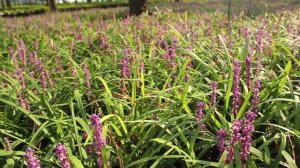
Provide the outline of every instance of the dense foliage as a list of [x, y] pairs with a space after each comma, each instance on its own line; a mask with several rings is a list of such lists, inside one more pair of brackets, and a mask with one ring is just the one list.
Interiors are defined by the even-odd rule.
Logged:
[[296, 12], [284, 12], [250, 19], [242, 14], [233, 16], [230, 31], [228, 27], [227, 16], [221, 12], [209, 13], [190, 13], [159, 12], [135, 18], [118, 19], [114, 16], [106, 21], [95, 11], [76, 14], [68, 13], [0, 20], [0, 143], [0, 165], [15, 167], [33, 166], [50, 167], [103, 167], [171, 167], [297, 167], [296, 162], [300, 157], [299, 74], [299, 47], [300, 19]]

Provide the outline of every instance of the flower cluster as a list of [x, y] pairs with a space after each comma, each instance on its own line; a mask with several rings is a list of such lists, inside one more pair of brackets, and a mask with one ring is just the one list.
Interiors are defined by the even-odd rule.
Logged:
[[202, 121], [204, 115], [203, 110], [204, 105], [203, 102], [198, 102], [197, 105], [197, 121], [200, 122]]
[[246, 163], [250, 153], [250, 149], [252, 140], [251, 136], [253, 131], [254, 131], [254, 127], [253, 124], [256, 117], [256, 114], [253, 112], [247, 112], [245, 116], [245, 119], [241, 120], [235, 120], [232, 125], [231, 130], [230, 144], [228, 148], [227, 149], [228, 153], [226, 158], [225, 163], [228, 164], [232, 161], [233, 161], [235, 152], [235, 147], [238, 143], [240, 140], [241, 144], [240, 148], [241, 146], [240, 154], [243, 166]]
[[234, 81], [233, 88], [233, 113], [236, 115], [237, 114], [240, 103], [240, 93], [241, 95], [240, 90], [241, 90], [240, 87], [240, 83], [241, 67], [240, 62], [237, 60], [235, 60], [234, 63], [234, 70], [233, 83]]
[[24, 156], [27, 161], [27, 167], [30, 168], [40, 168], [40, 162], [36, 156], [34, 155], [34, 151], [30, 148], [28, 148], [24, 155]]
[[71, 167], [68, 157], [67, 151], [64, 145], [60, 143], [56, 146], [56, 149], [55, 153], [57, 157], [60, 161], [62, 168], [71, 168]]
[[235, 149], [234, 151], [235, 146], [238, 142], [239, 141], [240, 141], [241, 136], [241, 132], [243, 123], [242, 120], [235, 120], [233, 123], [233, 124], [230, 131], [231, 133], [230, 141], [230, 145], [227, 149], [228, 152], [227, 157], [225, 161], [226, 164], [230, 163], [234, 158], [234, 153]]
[[252, 102], [252, 108], [253, 112], [257, 113], [257, 107], [259, 102], [259, 98], [260, 98], [259, 94], [261, 87], [261, 80], [256, 80], [255, 85], [253, 92], [253, 98], [251, 104]]
[[251, 86], [251, 62], [252, 64], [251, 56], [247, 56], [246, 59], [246, 84], [249, 89]]
[[212, 92], [211, 97], [211, 105], [215, 105], [217, 100], [217, 87], [218, 85], [216, 81], [212, 81], [211, 84], [211, 88]]
[[101, 168], [103, 167], [102, 154], [102, 148], [106, 145], [106, 141], [105, 140], [102, 136], [102, 124], [100, 120], [100, 117], [96, 114], [92, 114], [90, 118], [91, 124], [91, 128], [94, 129], [93, 137], [94, 139], [94, 147], [95, 153], [96, 153], [98, 158], [97, 161], [99, 168]]
[[220, 153], [223, 153], [225, 150], [225, 146], [226, 134], [226, 130], [222, 128], [222, 129], [219, 130], [217, 134], [218, 145], [218, 149]]
[[124, 56], [121, 61], [121, 74], [122, 78], [130, 77], [131, 76], [130, 63], [130, 51], [129, 49], [125, 49], [124, 54]]
[[87, 91], [87, 95], [91, 96], [90, 95], [92, 94], [91, 89], [91, 74], [88, 68], [86, 61], [84, 61], [83, 64], [83, 70], [85, 74], [85, 80]]
[[241, 149], [240, 153], [242, 162], [244, 165], [247, 161], [248, 157], [250, 153], [250, 149], [252, 140], [251, 136], [254, 129], [253, 123], [256, 117], [256, 114], [253, 112], [248, 112], [245, 117], [244, 123], [244, 127], [242, 131], [241, 144]]

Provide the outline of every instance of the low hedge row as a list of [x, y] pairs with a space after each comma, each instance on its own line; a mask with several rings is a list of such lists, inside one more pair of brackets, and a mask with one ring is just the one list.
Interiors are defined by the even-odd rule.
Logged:
[[[121, 2], [108, 2], [92, 3], [88, 3], [68, 4], [61, 4], [57, 6], [57, 10], [60, 11], [68, 11], [81, 10], [93, 8], [109, 8], [127, 6], [128, 4], [128, 2], [123, 1]], [[49, 7], [40, 5], [36, 6], [32, 5], [32, 7], [25, 6], [23, 9], [20, 5], [20, 7], [4, 11], [0, 11], [0, 15], [3, 17], [12, 17], [25, 16], [41, 14], [45, 13], [49, 11]]]

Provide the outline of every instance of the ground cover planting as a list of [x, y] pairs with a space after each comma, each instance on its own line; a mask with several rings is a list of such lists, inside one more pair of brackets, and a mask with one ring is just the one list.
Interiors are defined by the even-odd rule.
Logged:
[[229, 23], [227, 14], [219, 11], [209, 12], [178, 13], [173, 11], [156, 11], [136, 17], [121, 17], [118, 13], [119, 7], [112, 10], [95, 10], [50, 14], [20, 18], [0, 18], [0, 167], [101, 167], [186, 167], [190, 168], [199, 167], [282, 167], [295, 168], [299, 163], [300, 150], [299, 81], [300, 11], [281, 11], [250, 18], [242, 13], [232, 14]]

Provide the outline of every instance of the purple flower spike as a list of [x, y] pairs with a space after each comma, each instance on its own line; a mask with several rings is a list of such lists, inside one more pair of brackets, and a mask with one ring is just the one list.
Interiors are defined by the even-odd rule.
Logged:
[[87, 95], [89, 95], [89, 97], [92, 93], [91, 92], [91, 74], [87, 66], [87, 64], [85, 60], [83, 64], [83, 68], [85, 75], [85, 79], [87, 91]]
[[212, 93], [211, 96], [211, 105], [215, 105], [216, 104], [217, 96], [217, 87], [218, 85], [216, 81], [212, 81], [211, 84]]
[[130, 64], [130, 60], [129, 55], [130, 57], [130, 51], [129, 49], [125, 49], [124, 54], [124, 56], [121, 61], [121, 74], [122, 78], [126, 78], [131, 76]]
[[262, 53], [263, 49], [262, 39], [263, 37], [263, 27], [261, 27], [258, 31], [256, 37], [256, 45], [259, 52], [260, 53]]
[[250, 56], [247, 56], [246, 59], [246, 84], [249, 89], [251, 86], [251, 74], [252, 76], [251, 71], [251, 63], [252, 61]]
[[240, 62], [237, 60], [235, 60], [234, 63], [234, 69], [233, 84], [234, 82], [233, 87], [233, 113], [236, 115], [237, 114], [240, 103], [240, 81], [241, 69]]
[[27, 161], [27, 167], [30, 168], [40, 168], [40, 162], [36, 156], [34, 155], [34, 151], [30, 148], [28, 148], [25, 153], [24, 156]]
[[144, 62], [142, 61], [140, 61], [140, 65], [139, 70], [140, 73], [144, 72]]
[[90, 128], [94, 129], [93, 137], [94, 139], [94, 149], [96, 153], [98, 158], [97, 161], [99, 168], [101, 168], [103, 167], [102, 154], [102, 148], [106, 145], [106, 141], [105, 140], [102, 136], [102, 124], [100, 120], [100, 117], [96, 114], [92, 114], [90, 118], [91, 124]]
[[10, 55], [13, 61], [15, 68], [15, 69], [19, 69], [18, 63], [16, 58], [15, 57], [13, 49], [10, 47], [9, 49]]
[[204, 115], [203, 110], [204, 104], [202, 102], [198, 102], [197, 105], [197, 121], [200, 122], [201, 122], [202, 119]]
[[228, 164], [234, 159], [234, 148], [237, 142], [240, 141], [241, 137], [241, 134], [243, 122], [242, 120], [235, 120], [233, 123], [233, 124], [230, 131], [231, 133], [230, 141], [230, 145], [227, 149], [228, 152], [227, 157], [225, 160], [225, 163]]
[[254, 129], [253, 123], [256, 117], [256, 114], [253, 112], [248, 112], [245, 117], [244, 123], [244, 127], [242, 131], [241, 145], [241, 149], [240, 153], [242, 162], [244, 164], [246, 163], [250, 153], [250, 149], [252, 140], [251, 136]]
[[71, 165], [68, 158], [68, 154], [66, 149], [64, 145], [60, 143], [56, 146], [56, 150], [55, 153], [57, 157], [60, 161], [62, 168], [71, 168]]
[[222, 129], [219, 130], [217, 134], [218, 148], [219, 152], [222, 153], [225, 151], [225, 146], [226, 134], [226, 130], [222, 128]]
[[253, 92], [252, 107], [253, 112], [257, 113], [257, 108], [259, 101], [260, 98], [259, 94], [261, 87], [261, 80], [257, 80], [255, 83], [255, 86]]
[[175, 59], [175, 49], [176, 48], [172, 47], [168, 49], [168, 56], [170, 63], [170, 67], [173, 68], [176, 66]]
[[26, 109], [26, 103], [25, 103], [21, 93], [19, 91], [17, 98], [18, 96], [18, 101], [21, 107], [25, 109]]
[[24, 78], [22, 70], [19, 70], [18, 75], [19, 75], [19, 79], [22, 89], [25, 89], [26, 87]]

